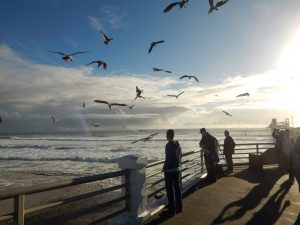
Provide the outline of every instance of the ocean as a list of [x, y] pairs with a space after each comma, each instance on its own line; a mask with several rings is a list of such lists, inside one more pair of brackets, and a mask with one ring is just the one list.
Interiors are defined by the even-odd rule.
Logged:
[[[101, 130], [87, 134], [41, 134], [0, 136], [0, 191], [12, 187], [31, 186], [31, 185], [77, 177], [110, 172], [118, 169], [117, 164], [117, 159], [125, 155], [132, 154], [137, 154], [148, 158], [149, 162], [151, 162], [164, 159], [164, 148], [166, 143], [165, 130], [143, 130], [138, 133], [124, 129], [119, 131], [111, 131]], [[259, 129], [250, 128], [252, 129], [230, 129], [230, 133], [236, 143], [268, 143], [273, 142], [270, 129], [263, 128]], [[199, 129], [179, 129], [175, 131], [175, 139], [179, 141], [182, 147], [183, 152], [198, 150], [201, 137], [199, 133]], [[222, 145], [224, 138], [224, 129], [208, 129], [208, 132], [217, 138]], [[133, 144], [131, 142], [148, 136], [154, 133], [160, 133], [147, 142], [140, 141]]]

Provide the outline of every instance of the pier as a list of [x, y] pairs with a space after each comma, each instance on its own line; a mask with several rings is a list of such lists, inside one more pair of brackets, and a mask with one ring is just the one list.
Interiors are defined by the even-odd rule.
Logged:
[[[277, 165], [266, 161], [262, 160], [263, 168], [249, 169], [249, 154], [258, 155], [273, 147], [274, 143], [250, 143], [248, 144], [237, 144], [233, 158], [235, 166], [234, 173], [227, 175], [220, 175], [216, 183], [210, 184], [205, 183], [203, 179], [206, 175], [203, 156], [199, 150], [184, 153], [182, 161], [183, 212], [171, 218], [161, 216], [160, 212], [165, 208], [167, 202], [164, 192], [164, 180], [162, 170], [163, 160], [149, 163], [146, 158], [135, 156], [126, 156], [119, 159], [118, 163], [120, 170], [104, 174], [24, 188], [13, 189], [0, 192], [0, 225], [9, 224], [27, 225], [40, 224], [46, 225], [55, 224], [70, 225], [95, 224], [131, 224], [225, 224], [300, 224], [300, 200], [297, 184], [291, 185], [286, 182], [287, 176], [278, 170]], [[113, 179], [118, 182], [111, 185], [105, 180]], [[220, 164], [225, 166], [222, 154]]]

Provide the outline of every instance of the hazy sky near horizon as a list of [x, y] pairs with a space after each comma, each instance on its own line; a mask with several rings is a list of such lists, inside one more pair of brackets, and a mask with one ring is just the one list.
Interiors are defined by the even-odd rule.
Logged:
[[[163, 13], [163, 9], [173, 1], [161, 0], [88, 0], [20, 0], [2, 1], [0, 12], [0, 115], [3, 121], [0, 125], [0, 133], [75, 131], [94, 129], [122, 129], [123, 125], [135, 129], [153, 128], [245, 127], [265, 127], [274, 116], [280, 120], [294, 116], [294, 125], [300, 125], [300, 107], [297, 103], [300, 97], [299, 87], [300, 81], [300, 0], [291, 0], [288, 4], [281, 0], [231, 0], [217, 11], [208, 16], [208, 1], [191, 0], [185, 9], [174, 8], [170, 13]], [[96, 99], [135, 105], [133, 109], [123, 108], [110, 111], [107, 106], [92, 102]], [[88, 53], [76, 55], [74, 62], [64, 62], [58, 54], [53, 54], [48, 51], [58, 51], [69, 53], [80, 51], [89, 51]], [[85, 66], [90, 62], [98, 59], [106, 61], [109, 67], [106, 71], [95, 66]], [[151, 99], [138, 99], [133, 102], [136, 86], [144, 90], [143, 95]], [[108, 46], [104, 45], [102, 38], [99, 34], [100, 29], [113, 39]], [[177, 79], [185, 74], [198, 76], [199, 82]], [[151, 41], [166, 40], [147, 54]], [[151, 71], [155, 67], [171, 70], [172, 74]], [[178, 99], [167, 97], [168, 94], [176, 94], [185, 91]], [[96, 122], [102, 123], [103, 128], [94, 128], [89, 125]], [[237, 94], [249, 92], [249, 97], [236, 98]], [[54, 125], [50, 116], [58, 117], [58, 122]], [[230, 113], [233, 117], [225, 116], [223, 110]], [[81, 108], [82, 102], [86, 102], [86, 108]]]

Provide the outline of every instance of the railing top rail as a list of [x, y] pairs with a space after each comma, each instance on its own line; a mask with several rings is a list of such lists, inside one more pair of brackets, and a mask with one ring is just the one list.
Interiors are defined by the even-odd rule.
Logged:
[[43, 184], [38, 185], [30, 187], [13, 188], [13, 189], [8, 190], [0, 191], [0, 200], [8, 199], [21, 194], [32, 194], [47, 191], [53, 190], [57, 189], [76, 185], [93, 182], [102, 180], [110, 178], [123, 176], [128, 174], [128, 170], [119, 170], [121, 171], [116, 171], [108, 173], [78, 178], [61, 181]]

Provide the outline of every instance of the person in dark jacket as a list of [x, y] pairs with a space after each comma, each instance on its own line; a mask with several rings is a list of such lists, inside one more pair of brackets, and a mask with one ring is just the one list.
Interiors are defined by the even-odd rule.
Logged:
[[233, 165], [232, 154], [234, 154], [235, 143], [231, 136], [228, 134], [230, 134], [228, 130], [225, 130], [224, 133], [225, 137], [224, 142], [224, 148], [223, 153], [224, 153], [227, 164], [228, 173], [233, 171]]
[[178, 141], [174, 141], [174, 130], [169, 129], [166, 134], [168, 142], [165, 148], [165, 160], [163, 168], [165, 179], [165, 184], [168, 200], [168, 209], [167, 213], [171, 215], [182, 212], [182, 205], [181, 182], [181, 173], [180, 171], [182, 154], [180, 145]]
[[200, 131], [202, 138], [199, 144], [199, 145], [202, 149], [204, 153], [204, 158], [207, 171], [207, 175], [206, 179], [210, 182], [216, 182], [216, 177], [215, 164], [216, 160], [215, 158], [217, 155], [216, 149], [216, 145], [217, 141], [215, 137], [208, 133], [205, 128], [201, 128]]

